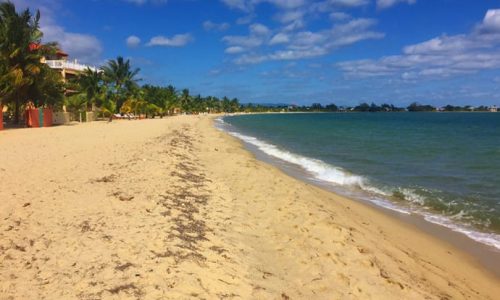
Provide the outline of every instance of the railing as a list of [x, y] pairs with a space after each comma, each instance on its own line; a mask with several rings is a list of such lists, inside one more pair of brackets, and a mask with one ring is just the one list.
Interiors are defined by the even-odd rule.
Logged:
[[63, 60], [46, 60], [46, 64], [51, 68], [58, 69], [67, 69], [79, 71], [83, 71], [87, 69], [88, 68], [95, 72], [95, 71], [99, 70], [96, 67], [80, 64], [75, 60], [74, 62], [70, 62]]

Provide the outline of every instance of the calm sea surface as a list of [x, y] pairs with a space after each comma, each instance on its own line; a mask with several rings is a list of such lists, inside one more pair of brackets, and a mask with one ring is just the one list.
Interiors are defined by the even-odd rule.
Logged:
[[364, 199], [403, 213], [421, 214], [427, 220], [463, 233], [477, 241], [500, 248], [500, 113], [329, 113], [325, 114], [272, 114], [225, 117], [219, 122], [223, 129], [261, 150], [271, 157], [299, 166], [312, 178], [335, 188], [359, 192]]

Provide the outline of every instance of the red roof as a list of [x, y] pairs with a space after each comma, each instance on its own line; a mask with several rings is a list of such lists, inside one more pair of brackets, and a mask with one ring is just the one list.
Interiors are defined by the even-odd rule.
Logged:
[[[39, 50], [42, 46], [41, 44], [37, 43], [30, 43], [29, 45], [29, 49], [30, 51]], [[59, 49], [56, 51], [56, 55], [58, 56], [62, 56], [65, 57], [69, 56], [68, 54]]]
[[40, 49], [41, 45], [38, 43], [30, 43], [29, 46], [29, 50], [32, 51]]
[[61, 50], [57, 50], [56, 54], [59, 56], [64, 56], [65, 57], [69, 56], [69, 55]]

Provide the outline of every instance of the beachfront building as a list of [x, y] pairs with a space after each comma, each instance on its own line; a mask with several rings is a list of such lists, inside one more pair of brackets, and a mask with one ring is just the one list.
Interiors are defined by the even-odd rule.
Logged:
[[41, 61], [45, 63], [51, 68], [57, 70], [61, 73], [63, 80], [66, 81], [77, 76], [82, 72], [88, 68], [94, 71], [98, 69], [95, 67], [79, 63], [76, 59], [72, 61], [68, 61], [68, 54], [62, 51], [58, 51], [54, 56], [44, 57]]
[[[79, 74], [88, 69], [90, 69], [95, 72], [98, 68], [84, 64], [79, 63], [76, 59], [72, 61], [69, 60], [69, 55], [63, 51], [58, 49], [55, 54], [43, 57], [41, 61], [46, 64], [52, 69], [58, 71], [61, 75], [64, 82], [67, 82], [73, 78], [76, 78]], [[70, 122], [71, 118], [70, 114], [66, 111], [66, 107], [64, 105], [61, 111], [53, 113], [53, 122], [56, 124], [65, 124]], [[97, 114], [93, 111], [88, 113], [87, 111], [84, 119], [87, 121], [91, 121], [96, 119]], [[30, 49], [34, 50], [41, 46], [39, 44], [31, 44]], [[66, 90], [65, 93], [67, 95], [74, 93], [76, 91]]]
[[489, 110], [491, 112], [497, 112], [498, 110], [498, 108], [494, 105], [490, 107]]

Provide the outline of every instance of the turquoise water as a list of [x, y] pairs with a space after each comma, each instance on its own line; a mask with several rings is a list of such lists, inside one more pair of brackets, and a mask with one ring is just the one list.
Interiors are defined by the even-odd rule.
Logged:
[[500, 113], [343, 113], [326, 114], [271, 114], [225, 117], [222, 122], [224, 129], [248, 143], [253, 145], [270, 156], [301, 167], [310, 177], [339, 189], [358, 191], [363, 198], [402, 213], [420, 214], [427, 220], [463, 233], [478, 241], [500, 248]]

